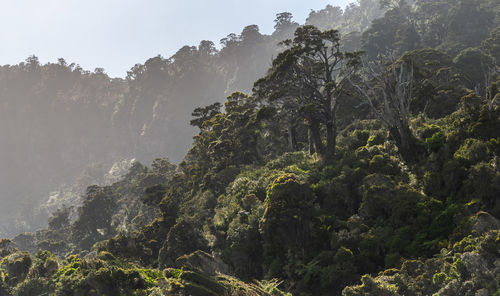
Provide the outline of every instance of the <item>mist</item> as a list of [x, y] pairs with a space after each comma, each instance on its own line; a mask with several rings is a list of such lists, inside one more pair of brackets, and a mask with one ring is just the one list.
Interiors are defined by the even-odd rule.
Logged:
[[3, 7], [3, 44], [0, 55], [0, 296], [37, 295], [265, 295], [495, 295], [499, 294], [500, 178], [500, 4], [498, 0], [361, 0], [351, 3], [318, 0], [311, 4], [294, 1], [205, 1], [115, 0], [104, 1], [23, 0]]
[[[68, 61], [62, 58], [56, 62], [42, 63], [35, 54], [19, 64], [0, 66], [0, 134], [4, 140], [0, 152], [0, 203], [0, 235], [7, 236], [26, 231], [31, 231], [45, 225], [49, 214], [64, 204], [78, 205], [86, 187], [95, 184], [103, 185], [104, 177], [116, 162], [134, 159], [147, 165], [156, 158], [164, 157], [175, 163], [180, 162], [187, 153], [196, 129], [189, 125], [190, 115], [194, 108], [221, 101], [235, 90], [250, 93], [255, 80], [265, 74], [273, 59], [282, 48], [278, 43], [292, 36], [299, 24], [293, 20], [291, 14], [283, 14], [274, 20], [275, 28], [271, 35], [262, 34], [257, 24], [246, 26], [238, 33], [231, 33], [219, 41], [202, 41], [196, 46], [184, 46], [169, 57], [155, 56], [130, 68], [125, 78], [111, 78], [102, 67], [91, 71], [82, 68], [77, 61]], [[349, 17], [356, 17], [363, 13], [357, 5], [343, 12], [340, 7], [329, 6], [322, 10], [311, 11], [306, 22], [324, 29], [338, 27], [344, 32], [361, 32], [370, 25], [371, 19], [382, 15], [380, 8], [370, 9], [364, 21], [348, 24]]]

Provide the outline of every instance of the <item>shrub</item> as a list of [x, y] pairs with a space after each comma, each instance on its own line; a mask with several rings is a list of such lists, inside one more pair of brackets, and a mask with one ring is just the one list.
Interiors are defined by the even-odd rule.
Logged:
[[384, 135], [381, 133], [377, 133], [375, 134], [370, 136], [366, 142], [367, 147], [368, 146], [371, 146], [380, 145], [384, 143], [385, 139], [385, 135]]
[[7, 272], [7, 276], [6, 280], [10, 283], [15, 283], [22, 282], [26, 277], [32, 264], [32, 259], [29, 253], [23, 252], [17, 252], [7, 257], [2, 260], [2, 264]]
[[430, 137], [425, 139], [425, 143], [426, 143], [429, 150], [433, 151], [437, 151], [445, 145], [446, 141], [446, 139], [442, 132], [441, 133], [440, 131], [435, 133]]
[[[314, 195], [310, 187], [306, 184], [300, 181], [298, 176], [294, 174], [284, 173], [277, 177], [267, 190], [266, 207], [263, 217], [260, 223], [260, 231], [264, 240], [264, 252], [266, 259], [266, 265], [270, 269], [273, 261], [282, 267], [284, 262], [279, 263], [288, 250], [293, 253], [302, 253], [309, 240], [310, 230], [312, 224]], [[275, 273], [269, 275], [275, 277]]]
[[487, 144], [483, 141], [476, 139], [469, 138], [465, 140], [463, 144], [457, 150], [454, 155], [454, 158], [465, 161], [468, 164], [474, 164], [488, 159], [488, 149]]
[[13, 296], [31, 296], [48, 295], [51, 291], [50, 287], [50, 283], [48, 280], [40, 278], [33, 278], [20, 283], [13, 289]]

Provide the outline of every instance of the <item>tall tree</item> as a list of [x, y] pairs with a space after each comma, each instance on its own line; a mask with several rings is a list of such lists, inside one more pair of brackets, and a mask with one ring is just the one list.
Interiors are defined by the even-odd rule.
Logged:
[[276, 14], [276, 19], [273, 21], [275, 22], [273, 36], [276, 40], [280, 41], [293, 37], [293, 33], [299, 25], [298, 23], [292, 20], [293, 16], [290, 12], [284, 12]]
[[413, 92], [414, 76], [413, 66], [411, 62], [396, 61], [392, 56], [388, 58], [381, 58], [377, 61], [370, 62], [366, 62], [362, 70], [362, 74], [365, 78], [364, 82], [359, 83], [351, 80], [352, 84], [366, 100], [376, 117], [383, 122], [396, 142], [402, 155], [407, 159], [412, 159], [411, 143], [413, 138], [410, 128], [410, 109], [414, 96]]
[[[288, 106], [294, 110], [300, 110], [303, 119], [308, 119], [311, 133], [315, 139], [316, 150], [328, 163], [332, 160], [335, 153], [337, 130], [337, 111], [339, 107], [339, 97], [343, 89], [346, 78], [352, 74], [359, 54], [341, 51], [341, 41], [339, 31], [333, 30], [321, 31], [313, 26], [309, 25], [301, 27], [296, 30], [294, 39], [285, 41], [284, 44], [290, 46], [273, 61], [273, 65], [268, 76], [255, 85], [259, 88], [271, 88], [271, 99], [279, 98], [288, 102]], [[324, 150], [318, 137], [320, 133], [320, 125], [324, 126], [326, 133], [326, 146]]]

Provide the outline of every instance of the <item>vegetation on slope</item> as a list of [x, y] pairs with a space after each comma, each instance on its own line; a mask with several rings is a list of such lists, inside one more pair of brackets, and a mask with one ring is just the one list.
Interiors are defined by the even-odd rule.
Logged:
[[382, 1], [388, 11], [359, 36], [365, 53], [343, 46], [341, 34], [335, 30], [321, 30], [308, 25], [297, 28], [292, 40], [284, 42], [285, 48], [274, 60], [266, 75], [257, 81], [251, 93], [233, 92], [223, 104], [217, 103], [194, 109], [191, 124], [199, 130], [188, 153], [178, 167], [158, 158], [150, 169], [137, 163], [122, 180], [107, 187], [90, 186], [76, 218], [72, 220], [68, 209], [61, 208], [49, 220], [49, 229], [26, 233], [0, 243], [1, 275], [0, 289], [4, 294], [29, 295], [35, 291], [58, 295], [283, 295], [490, 295], [499, 294], [500, 229], [500, 128], [498, 32], [500, 6], [493, 1], [449, 1], [437, 3], [430, 1]]

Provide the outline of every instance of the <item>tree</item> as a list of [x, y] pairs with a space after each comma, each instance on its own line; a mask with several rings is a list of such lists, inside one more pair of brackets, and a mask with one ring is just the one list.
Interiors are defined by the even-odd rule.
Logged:
[[454, 1], [448, 0], [437, 1], [433, 0], [416, 0], [414, 6], [414, 12], [416, 16], [416, 24], [422, 37], [423, 45], [430, 47], [435, 47], [442, 43], [448, 33], [448, 19], [450, 11], [454, 4]]
[[111, 187], [101, 187], [93, 185], [87, 188], [86, 199], [83, 204], [78, 210], [78, 218], [72, 226], [72, 234], [74, 239], [85, 249], [89, 249], [94, 243], [109, 237], [114, 234], [112, 228], [112, 216], [117, 209], [116, 203], [118, 198], [116, 194], [112, 191]]
[[394, 51], [401, 53], [408, 50], [412, 50], [416, 48], [420, 42], [420, 37], [415, 26], [414, 16], [409, 5], [403, 0], [388, 0], [381, 3], [383, 7], [388, 9], [383, 18], [376, 19], [372, 22], [372, 26], [363, 33], [362, 40], [363, 49], [367, 52], [368, 57], [374, 59], [379, 55]]
[[276, 19], [274, 20], [275, 24], [274, 27], [275, 31], [273, 33], [273, 37], [277, 40], [281, 41], [293, 36], [293, 33], [299, 25], [297, 22], [292, 21], [293, 15], [289, 12], [284, 12], [276, 14]]
[[217, 52], [217, 50], [214, 43], [212, 41], [204, 40], [202, 41], [201, 41], [198, 47], [198, 50], [201, 56], [212, 56], [216, 54]]
[[456, 42], [463, 44], [461, 49], [478, 45], [488, 36], [494, 16], [494, 13], [483, 6], [479, 0], [461, 0], [451, 9], [448, 21], [449, 31], [449, 38]]
[[358, 83], [351, 80], [351, 83], [366, 100], [376, 117], [383, 122], [396, 142], [404, 158], [411, 159], [411, 144], [413, 136], [409, 127], [410, 119], [410, 107], [414, 98], [413, 90], [414, 78], [414, 71], [412, 62], [395, 61], [393, 57], [387, 57], [371, 62], [366, 62], [362, 70], [362, 74], [365, 78], [364, 82]]
[[[341, 48], [340, 33], [336, 30], [321, 31], [315, 27], [311, 25], [300, 27], [296, 30], [294, 39], [285, 41], [284, 44], [291, 47], [280, 54], [275, 60], [268, 76], [256, 83], [256, 87], [261, 90], [267, 90], [269, 101], [279, 101], [284, 108], [288, 107], [293, 117], [298, 109], [303, 119], [309, 119], [309, 128], [316, 144], [316, 151], [328, 162], [332, 161], [335, 151], [337, 129], [336, 114], [339, 107], [339, 97], [343, 89], [346, 78], [350, 76], [354, 70], [354, 66], [357, 62], [358, 53], [343, 52]], [[319, 136], [320, 132], [320, 125], [324, 125], [326, 132], [326, 147], [323, 149]], [[289, 124], [294, 124], [292, 118]]]
[[220, 113], [220, 109], [222, 106], [222, 104], [218, 102], [215, 103], [204, 107], [199, 107], [195, 109], [192, 113], [192, 116], [195, 118], [190, 121], [190, 125], [198, 127], [201, 131], [203, 128], [203, 123], [208, 120], [212, 118], [216, 115]]
[[229, 96], [224, 104], [224, 112], [217, 111], [221, 104], [214, 104], [207, 107], [199, 108], [193, 114], [196, 118], [191, 122], [200, 127], [200, 133], [194, 136], [194, 142], [184, 161], [180, 166], [191, 181], [197, 176], [203, 179], [202, 183], [195, 181], [204, 188], [215, 191], [217, 195], [223, 193], [216, 190], [224, 190], [225, 183], [232, 181], [222, 176], [232, 170], [237, 170], [238, 166], [251, 164], [257, 161], [259, 157], [257, 149], [258, 127], [255, 120], [256, 104], [254, 98], [239, 92], [236, 92]]
[[483, 96], [487, 87], [491, 81], [491, 73], [493, 72], [494, 64], [492, 58], [478, 48], [467, 48], [459, 53], [455, 58], [454, 62], [463, 72], [468, 81], [467, 86], [475, 91], [478, 95]]
[[310, 187], [299, 180], [298, 176], [293, 174], [282, 174], [275, 179], [268, 189], [265, 201], [266, 205], [265, 211], [260, 222], [259, 228], [263, 238], [265, 262], [270, 277], [283, 276], [282, 274], [286, 260], [285, 256], [294, 254], [304, 258], [308, 246], [310, 242], [312, 223], [312, 218], [314, 215], [314, 201], [315, 197]]
[[183, 220], [181, 220], [172, 227], [170, 229], [161, 249], [160, 249], [158, 262], [161, 268], [162, 267], [172, 266], [177, 258], [183, 255], [192, 253], [197, 250], [207, 251], [206, 246], [208, 245], [200, 230], [193, 227], [193, 223]]
[[464, 83], [465, 79], [450, 57], [443, 52], [428, 48], [407, 52], [402, 55], [400, 59], [409, 63], [413, 66], [415, 84], [414, 98], [410, 107], [412, 113], [423, 113], [424, 117], [435, 118], [439, 118], [456, 111], [460, 98], [466, 94]]
[[[296, 132], [297, 125], [301, 119], [301, 109], [302, 105], [300, 97], [301, 89], [297, 84], [295, 79], [296, 77], [292, 71], [284, 71], [279, 73], [273, 73], [269, 76], [261, 79], [256, 82], [253, 90], [256, 97], [261, 101], [265, 101], [270, 105], [263, 108], [259, 114], [259, 118], [264, 116], [260, 115], [272, 111], [273, 121], [277, 121], [282, 125], [286, 126], [287, 141], [289, 151], [296, 151], [297, 147]], [[283, 55], [279, 55], [272, 63], [279, 64], [280, 58], [287, 58]], [[318, 147], [318, 152], [323, 150]]]
[[490, 33], [489, 37], [482, 42], [482, 49], [490, 55], [495, 61], [496, 66], [499, 67], [500, 65], [500, 26], [499, 26]]
[[62, 229], [63, 228], [67, 227], [70, 223], [70, 219], [69, 217], [73, 208], [74, 207], [69, 207], [63, 206], [63, 208], [59, 209], [55, 212], [52, 215], [48, 220], [49, 229], [54, 230]]
[[309, 15], [306, 21], [307, 25], [312, 25], [323, 30], [330, 29], [334, 29], [332, 28], [338, 29], [342, 24], [344, 20], [343, 15], [343, 11], [341, 7], [335, 6], [327, 5], [324, 9], [317, 11], [312, 10]]

